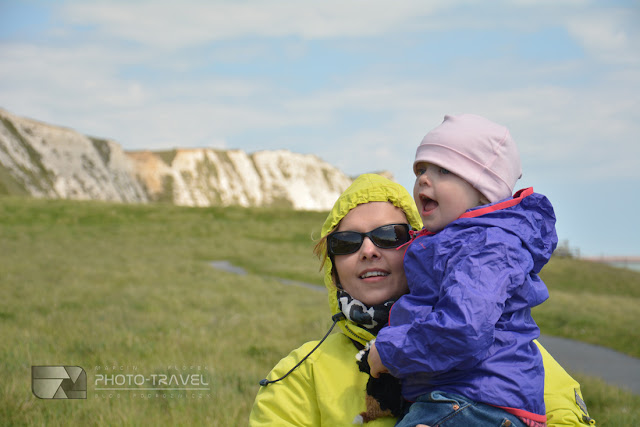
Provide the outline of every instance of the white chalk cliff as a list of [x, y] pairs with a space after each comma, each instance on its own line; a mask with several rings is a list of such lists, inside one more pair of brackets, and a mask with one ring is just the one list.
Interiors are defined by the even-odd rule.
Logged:
[[90, 137], [69, 129], [19, 117], [0, 108], [0, 194], [20, 194], [43, 198], [90, 199], [131, 203], [165, 202], [187, 206], [286, 206], [300, 210], [328, 210], [352, 180], [339, 170], [314, 155], [296, 154], [286, 150], [264, 151], [248, 154], [240, 150], [182, 149], [158, 152], [146, 151], [126, 152], [114, 141]]

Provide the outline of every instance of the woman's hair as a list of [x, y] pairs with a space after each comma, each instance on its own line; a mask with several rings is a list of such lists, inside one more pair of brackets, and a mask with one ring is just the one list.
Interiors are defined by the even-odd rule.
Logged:
[[[339, 226], [340, 222], [325, 235], [321, 237], [314, 247], [313, 254], [317, 256], [321, 262], [319, 271], [322, 271], [326, 262], [328, 256], [327, 241], [329, 235], [336, 230]], [[335, 269], [335, 266], [332, 267]]]

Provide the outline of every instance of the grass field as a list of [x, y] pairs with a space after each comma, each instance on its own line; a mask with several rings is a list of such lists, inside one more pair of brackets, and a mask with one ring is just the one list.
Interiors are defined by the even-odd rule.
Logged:
[[[330, 324], [325, 293], [279, 283], [276, 276], [322, 285], [317, 261], [310, 252], [326, 214], [272, 209], [212, 208], [186, 208], [167, 205], [128, 205], [0, 197], [0, 337], [0, 375], [0, 418], [2, 425], [93, 425], [116, 424], [141, 425], [245, 425], [259, 382], [279, 359], [305, 341], [321, 338]], [[637, 327], [640, 316], [640, 273], [557, 257], [542, 272], [552, 298], [534, 313], [543, 333], [587, 341], [640, 357], [640, 332]], [[601, 426], [640, 425], [640, 398], [594, 379], [578, 375], [590, 411]], [[78, 365], [87, 372], [88, 395], [86, 400], [42, 400], [31, 392], [31, 369], [32, 365]], [[185, 377], [192, 374], [202, 379], [208, 390], [163, 392], [96, 390], [98, 375]], [[225, 259], [249, 271], [245, 276], [214, 270], [208, 262]]]

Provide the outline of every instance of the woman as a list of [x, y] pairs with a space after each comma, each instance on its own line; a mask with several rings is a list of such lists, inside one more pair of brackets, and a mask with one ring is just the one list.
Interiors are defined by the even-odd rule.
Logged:
[[[328, 336], [319, 346], [317, 341], [307, 343], [292, 352], [275, 366], [258, 392], [250, 417], [250, 426], [294, 425], [299, 426], [335, 426], [352, 425], [368, 408], [366, 391], [369, 375], [360, 371], [356, 362], [356, 354], [373, 338], [386, 321], [391, 303], [408, 290], [403, 267], [403, 244], [410, 239], [403, 233], [407, 224], [417, 230], [423, 227], [412, 198], [403, 187], [378, 175], [367, 174], [358, 177], [336, 202], [322, 227], [321, 240], [315, 249], [323, 262], [325, 284], [328, 290], [331, 312], [341, 331]], [[569, 376], [545, 350], [538, 344], [543, 356], [545, 371], [545, 400], [549, 426], [575, 425], [593, 425], [583, 406], [579, 384]], [[396, 419], [390, 416], [383, 416], [368, 422], [369, 426], [394, 426]]]

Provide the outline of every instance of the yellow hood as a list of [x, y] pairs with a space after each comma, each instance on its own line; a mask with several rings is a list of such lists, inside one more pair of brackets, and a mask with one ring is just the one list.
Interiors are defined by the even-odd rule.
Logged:
[[[337, 200], [324, 223], [321, 232], [321, 237], [325, 236], [335, 229], [344, 216], [357, 205], [373, 202], [388, 201], [403, 211], [412, 227], [417, 230], [422, 229], [422, 222], [412, 197], [404, 187], [379, 175], [373, 174], [365, 174], [358, 177], [351, 185]], [[328, 291], [329, 302], [332, 316], [340, 311], [336, 293], [337, 289], [332, 276], [332, 264], [325, 249], [324, 281]], [[364, 344], [374, 338], [371, 333], [348, 320], [340, 320], [339, 325], [345, 335]]]

